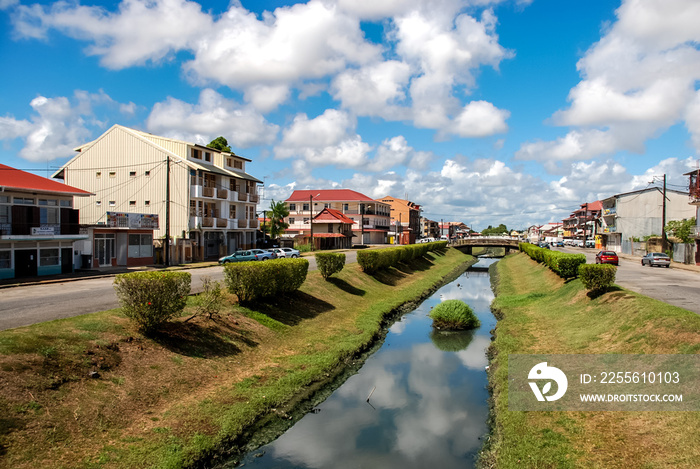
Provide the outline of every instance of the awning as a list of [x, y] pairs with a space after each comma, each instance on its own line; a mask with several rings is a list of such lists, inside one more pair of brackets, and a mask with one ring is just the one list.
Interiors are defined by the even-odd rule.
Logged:
[[315, 238], [342, 238], [346, 237], [346, 235], [339, 233], [314, 233], [313, 236]]

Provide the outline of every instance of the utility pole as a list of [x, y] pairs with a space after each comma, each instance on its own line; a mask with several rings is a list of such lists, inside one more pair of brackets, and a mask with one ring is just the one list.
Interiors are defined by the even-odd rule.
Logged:
[[360, 222], [361, 230], [361, 237], [360, 244], [364, 246], [364, 204], [360, 203], [360, 212], [361, 218]]
[[170, 158], [167, 154], [166, 165], [166, 217], [165, 224], [166, 222], [165, 233], [165, 254], [164, 258], [166, 268], [170, 263], [170, 196]]
[[266, 233], [265, 229], [266, 215], [266, 210], [263, 210], [263, 224], [262, 228], [263, 236], [263, 246], [266, 247]]
[[310, 228], [310, 233], [311, 251], [315, 250], [314, 249], [313, 230], [313, 209], [312, 200], [313, 196], [311, 194], [309, 198], [310, 220], [309, 218]]
[[664, 174], [663, 179], [663, 190], [662, 213], [662, 251], [665, 253], [668, 247], [668, 242], [665, 229], [666, 223], [666, 174]]

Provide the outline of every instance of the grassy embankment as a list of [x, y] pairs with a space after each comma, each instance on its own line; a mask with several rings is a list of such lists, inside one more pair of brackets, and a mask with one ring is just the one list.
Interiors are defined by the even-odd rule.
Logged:
[[[312, 271], [298, 293], [244, 309], [231, 301], [217, 318], [198, 317], [186, 323], [192, 308], [155, 338], [143, 338], [118, 309], [0, 332], [0, 468], [65, 467], [184, 467], [217, 456], [222, 447], [235, 447], [244, 441], [246, 431], [263, 416], [273, 420], [290, 420], [289, 410], [313, 388], [321, 386], [382, 336], [383, 319], [407, 303], [417, 301], [457, 269], [474, 259], [450, 248], [443, 254], [429, 254], [425, 259], [371, 276], [362, 273], [357, 264], [350, 264], [326, 283], [317, 271]], [[100, 377], [92, 380], [87, 373], [98, 369]]]
[[560, 468], [576, 467], [605, 468], [695, 468], [700, 466], [700, 412], [517, 412], [508, 410], [508, 353], [597, 354], [700, 354], [700, 315], [618, 288], [593, 299], [588, 297], [579, 280], [565, 282], [546, 268], [523, 254], [516, 254], [499, 262], [496, 269], [496, 298], [492, 307], [499, 320], [491, 353], [490, 383], [493, 389], [492, 435], [480, 462], [483, 467], [509, 468], [513, 467]]

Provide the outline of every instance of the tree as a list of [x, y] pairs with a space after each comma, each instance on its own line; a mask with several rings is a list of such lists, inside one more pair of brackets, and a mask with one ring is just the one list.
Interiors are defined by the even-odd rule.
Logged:
[[269, 226], [266, 226], [266, 231], [270, 233], [271, 238], [278, 238], [289, 226], [283, 219], [289, 215], [289, 210], [286, 203], [284, 201], [276, 202], [272, 198], [268, 214], [269, 222]]
[[507, 234], [510, 232], [504, 224], [501, 224], [497, 227], [492, 227], [490, 224], [486, 229], [482, 230], [482, 234], [485, 235], [496, 235]]
[[696, 224], [696, 219], [694, 216], [693, 218], [680, 220], [673, 220], [668, 222], [665, 228], [666, 232], [673, 235], [673, 236], [681, 239], [683, 243], [687, 243], [691, 242], [691, 235], [692, 229]]
[[219, 150], [221, 151], [230, 152], [232, 151], [227, 141], [223, 136], [219, 136], [210, 142], [207, 146], [207, 147]]

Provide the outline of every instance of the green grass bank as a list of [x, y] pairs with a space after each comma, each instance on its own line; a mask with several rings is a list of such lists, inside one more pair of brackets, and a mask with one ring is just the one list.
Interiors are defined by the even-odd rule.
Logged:
[[700, 465], [700, 412], [518, 412], [508, 410], [508, 354], [700, 354], [700, 315], [617, 287], [593, 299], [589, 297], [578, 279], [564, 281], [544, 266], [521, 253], [508, 256], [494, 267], [491, 274], [497, 296], [491, 308], [499, 319], [493, 343], [489, 351], [491, 362], [489, 377], [492, 394], [492, 432], [481, 455], [480, 466], [486, 468], [695, 468]]
[[373, 275], [362, 274], [357, 264], [350, 264], [325, 282], [318, 271], [310, 272], [301, 289], [294, 294], [241, 307], [230, 297], [222, 313], [210, 318], [197, 316], [189, 321], [194, 305], [187, 306], [184, 314], [152, 338], [143, 337], [118, 309], [0, 332], [0, 468], [159, 468], [210, 467], [210, 463], [232, 454], [249, 439], [251, 430], [261, 422], [283, 426], [293, 422], [302, 402], [337, 377], [383, 337], [388, 320], [416, 304], [446, 280], [459, 274], [476, 260], [453, 248]]

